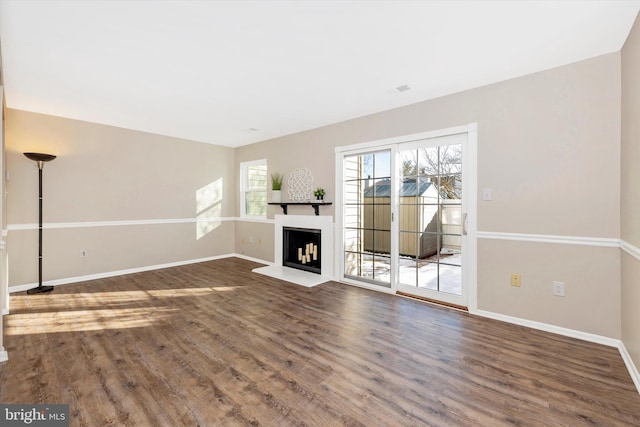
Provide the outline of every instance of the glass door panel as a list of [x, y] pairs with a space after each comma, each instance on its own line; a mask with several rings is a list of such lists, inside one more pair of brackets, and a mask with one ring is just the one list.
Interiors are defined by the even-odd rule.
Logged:
[[387, 287], [391, 286], [391, 174], [391, 150], [375, 152], [358, 154], [344, 157], [343, 164], [344, 183], [343, 192], [344, 216], [343, 220], [344, 244], [344, 277], [356, 279]]
[[399, 183], [399, 239], [398, 290], [436, 300], [465, 305], [462, 271], [463, 210], [462, 203], [462, 154], [463, 144], [458, 140], [444, 137], [407, 144], [400, 144], [398, 152], [400, 168]]

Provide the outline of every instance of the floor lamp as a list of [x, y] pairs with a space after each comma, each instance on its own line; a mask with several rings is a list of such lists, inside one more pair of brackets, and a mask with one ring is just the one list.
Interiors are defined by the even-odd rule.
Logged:
[[44, 163], [53, 160], [57, 156], [48, 154], [27, 152], [23, 154], [31, 160], [36, 161], [39, 175], [39, 285], [35, 288], [27, 290], [27, 294], [37, 294], [53, 291], [53, 286], [42, 286], [42, 241], [43, 219], [42, 200], [43, 202], [43, 183], [42, 174]]

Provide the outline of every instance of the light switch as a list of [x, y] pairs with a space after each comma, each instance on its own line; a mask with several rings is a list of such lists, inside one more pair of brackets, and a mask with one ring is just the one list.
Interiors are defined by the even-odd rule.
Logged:
[[484, 188], [482, 192], [482, 200], [487, 201], [491, 201], [492, 199], [492, 189], [490, 188]]

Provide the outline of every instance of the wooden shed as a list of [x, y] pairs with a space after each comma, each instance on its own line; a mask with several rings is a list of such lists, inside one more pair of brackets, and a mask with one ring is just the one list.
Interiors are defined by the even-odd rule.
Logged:
[[[400, 190], [400, 205], [399, 210], [400, 230], [399, 249], [400, 255], [423, 258], [436, 254], [438, 250], [437, 235], [438, 205], [438, 194], [435, 187], [428, 178], [424, 177], [417, 178], [404, 178]], [[364, 247], [365, 251], [376, 253], [390, 253], [390, 234], [391, 180], [381, 180], [364, 190]]]

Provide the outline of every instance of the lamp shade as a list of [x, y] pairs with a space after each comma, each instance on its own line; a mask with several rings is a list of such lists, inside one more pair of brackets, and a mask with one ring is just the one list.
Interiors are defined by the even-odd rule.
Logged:
[[57, 156], [49, 154], [39, 153], [28, 152], [23, 154], [31, 160], [38, 162], [45, 162], [50, 161], [56, 158]]

